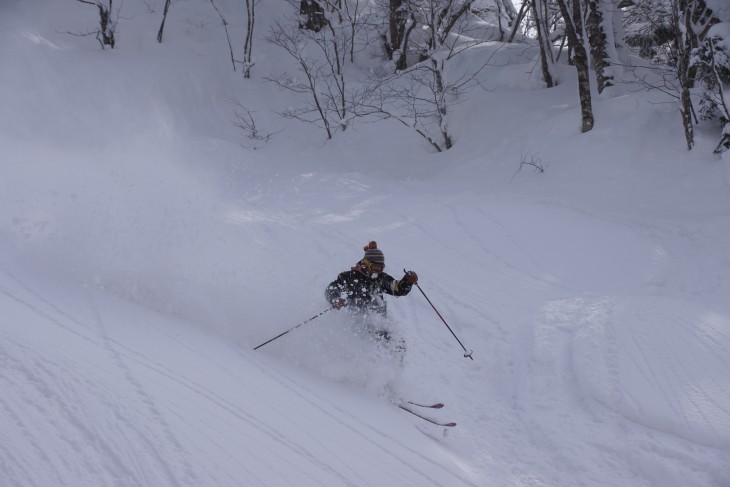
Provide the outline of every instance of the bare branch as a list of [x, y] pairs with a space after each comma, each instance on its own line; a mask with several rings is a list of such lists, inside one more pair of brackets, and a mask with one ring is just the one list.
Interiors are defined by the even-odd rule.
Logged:
[[262, 132], [257, 126], [254, 116], [254, 112], [251, 111], [235, 98], [230, 97], [226, 100], [234, 106], [233, 112], [235, 120], [233, 122], [234, 125], [242, 130], [246, 137], [257, 142], [267, 142], [280, 133], [282, 131], [272, 132]]
[[211, 4], [218, 14], [225, 31], [230, 53], [230, 57], [232, 64], [234, 72], [236, 71], [236, 63], [234, 57], [231, 40], [230, 41], [230, 36], [228, 30], [228, 23], [222, 13], [219, 9], [214, 2], [214, 0], [210, 0]]
[[[528, 166], [532, 166], [534, 172], [544, 173], [545, 169], [543, 165], [542, 161], [539, 157], [539, 154], [523, 154], [521, 160], [520, 165], [511, 179], [510, 183], [514, 180], [517, 175], [521, 172], [524, 167]], [[527, 158], [529, 155], [529, 161]]]

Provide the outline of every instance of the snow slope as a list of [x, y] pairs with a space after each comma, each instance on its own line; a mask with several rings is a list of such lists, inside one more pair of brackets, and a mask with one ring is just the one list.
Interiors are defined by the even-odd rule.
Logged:
[[[686, 152], [675, 106], [625, 85], [595, 100], [596, 128], [581, 136], [572, 67], [561, 70], [562, 84], [547, 94], [539, 85], [531, 49], [485, 45], [473, 58], [496, 51], [495, 62], [513, 58], [519, 63], [485, 69], [483, 85], [451, 112], [457, 145], [448, 153], [432, 154], [419, 137], [394, 123], [356, 124], [326, 144], [317, 129], [279, 118], [273, 111], [298, 102], [259, 78], [283, 70], [288, 60], [262, 39], [280, 6], [262, 2], [253, 81], [231, 71], [224, 33], [210, 4], [188, 0], [173, 3], [163, 45], [155, 43], [162, 1], [125, 3], [117, 50], [101, 51], [93, 38], [69, 36], [95, 23], [95, 9], [75, 1], [0, 2], [0, 365], [0, 486], [298, 485], [730, 486], [730, 285], [730, 197], [727, 161], [709, 157], [717, 137], [712, 127], [698, 127], [696, 150]], [[389, 303], [391, 326], [409, 345], [403, 366], [370, 341], [340, 312], [330, 312], [254, 353], [251, 348], [326, 309], [322, 288], [361, 257], [362, 244], [377, 239], [395, 278], [404, 267], [418, 271], [421, 286], [475, 357], [470, 362], [417, 290]], [[257, 150], [232, 124], [232, 97], [254, 110], [262, 130], [281, 133]], [[448, 404], [431, 415], [460, 424], [447, 433], [388, 404], [391, 396]], [[234, 32], [241, 32], [241, 5], [220, 1]], [[518, 171], [520, 160], [535, 155], [546, 172]]]
[[306, 485], [317, 486], [409, 484], [430, 485], [473, 485], [474, 475], [458, 465], [455, 456], [433, 442], [423, 444], [422, 435], [380, 402], [355, 392], [345, 395], [327, 383], [212, 337], [196, 328], [95, 291], [22, 277], [3, 269], [0, 287], [3, 301], [2, 366], [3, 395], [0, 405], [3, 412], [2, 485]]

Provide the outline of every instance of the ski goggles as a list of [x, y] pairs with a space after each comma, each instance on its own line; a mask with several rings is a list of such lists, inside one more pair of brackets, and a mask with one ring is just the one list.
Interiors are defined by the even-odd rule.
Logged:
[[367, 259], [363, 259], [363, 263], [365, 264], [369, 271], [374, 272], [382, 272], [384, 269], [385, 265], [380, 263], [375, 263], [371, 262]]

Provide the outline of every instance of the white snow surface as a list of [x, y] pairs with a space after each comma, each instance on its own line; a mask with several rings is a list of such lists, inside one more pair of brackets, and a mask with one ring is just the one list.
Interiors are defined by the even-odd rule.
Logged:
[[[687, 152], [676, 104], [622, 84], [595, 98], [596, 127], [581, 135], [574, 69], [561, 66], [559, 86], [548, 91], [540, 85], [533, 49], [486, 44], [462, 56], [459, 67], [494, 53], [494, 65], [481, 72], [483, 88], [468, 92], [449, 115], [456, 147], [435, 155], [418, 135], [397, 123], [355, 124], [327, 143], [317, 128], [281, 118], [274, 112], [301, 102], [261, 79], [292, 68], [288, 59], [263, 39], [282, 5], [266, 1], [259, 4], [253, 80], [232, 71], [224, 30], [209, 2], [173, 1], [162, 45], [155, 42], [163, 0], [128, 1], [121, 6], [117, 49], [103, 51], [93, 37], [73, 36], [96, 27], [95, 7], [70, 0], [2, 0], [0, 12], [0, 487], [97, 486], [730, 486], [730, 162], [710, 155], [719, 135], [715, 125], [699, 125], [695, 150]], [[419, 291], [389, 301], [389, 327], [408, 342], [404, 363], [373, 342], [341, 311], [330, 311], [255, 352], [253, 347], [327, 309], [322, 290], [341, 272], [357, 262], [369, 240], [376, 240], [386, 256], [386, 271], [400, 279], [403, 267], [417, 271], [421, 287], [474, 357], [470, 361]], [[253, 110], [260, 130], [278, 134], [268, 143], [254, 144], [233, 125], [232, 97]], [[459, 425], [447, 431], [397, 409], [394, 398], [447, 404], [426, 414]], [[242, 2], [219, 1], [239, 52], [245, 19]], [[541, 174], [519, 164], [534, 157], [546, 168]], [[383, 62], [361, 53], [360, 67]]]

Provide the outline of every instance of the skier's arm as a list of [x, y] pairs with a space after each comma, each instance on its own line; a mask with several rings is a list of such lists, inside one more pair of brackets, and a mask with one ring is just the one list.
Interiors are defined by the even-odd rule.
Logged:
[[343, 275], [341, 273], [336, 280], [331, 283], [325, 290], [325, 297], [327, 301], [338, 309], [345, 306], [346, 302], [342, 295], [345, 288], [345, 284]]
[[391, 276], [386, 274], [381, 288], [386, 293], [395, 296], [405, 296], [410, 292], [413, 284], [417, 282], [417, 277], [416, 273], [412, 271], [408, 271], [401, 280], [396, 280]]

